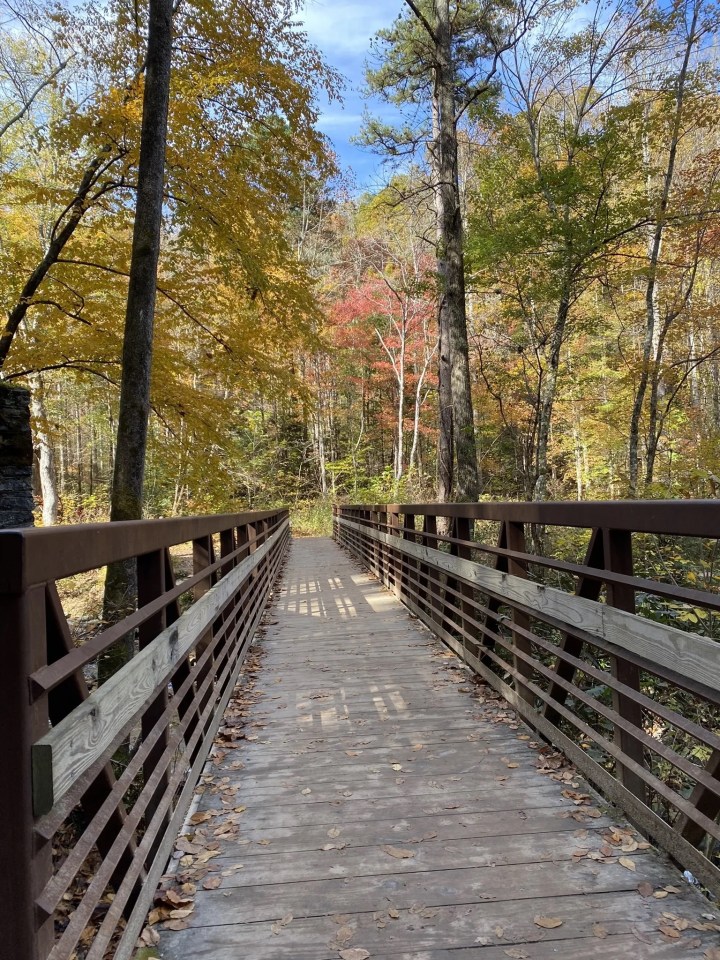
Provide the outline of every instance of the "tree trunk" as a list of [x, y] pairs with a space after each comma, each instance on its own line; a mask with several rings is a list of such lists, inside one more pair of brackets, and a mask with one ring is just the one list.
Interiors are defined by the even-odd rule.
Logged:
[[449, 0], [441, 0], [435, 6], [434, 40], [436, 59], [432, 105], [433, 139], [429, 153], [435, 196], [437, 251], [437, 271], [440, 290], [438, 321], [440, 342], [439, 393], [438, 500], [477, 501], [479, 490], [467, 333], [464, 275], [463, 232], [458, 179], [456, 111]]
[[560, 299], [555, 324], [551, 335], [549, 363], [541, 393], [537, 432], [536, 467], [536, 478], [533, 494], [533, 500], [544, 501], [547, 497], [548, 452], [553, 410], [556, 394], [561, 350], [570, 309], [569, 293], [565, 292]]
[[[164, 176], [172, 44], [173, 0], [149, 0], [149, 25], [137, 194], [122, 360], [122, 374], [116, 451], [111, 504], [111, 521], [140, 519], [142, 515], [144, 475], [148, 428], [155, 303], [164, 191]], [[105, 620], [115, 620], [136, 605], [136, 566], [132, 563], [109, 565], [105, 585]], [[127, 642], [126, 649], [110, 650], [101, 663], [101, 680], [114, 673], [129, 655]]]
[[47, 418], [44, 397], [44, 387], [41, 374], [35, 374], [30, 379], [32, 392], [31, 397], [31, 412], [33, 420], [33, 429], [38, 460], [42, 500], [42, 518], [44, 527], [58, 523], [59, 501], [54, 449]]
[[[673, 182], [679, 143], [682, 132], [682, 122], [685, 92], [691, 54], [698, 39], [696, 32], [700, 7], [699, 0], [695, 4], [691, 23], [687, 36], [682, 64], [677, 79], [674, 117], [666, 164], [654, 228], [648, 240], [648, 260], [645, 298], [646, 310], [646, 323], [641, 364], [641, 374], [632, 408], [628, 454], [629, 493], [632, 498], [638, 495], [640, 423], [649, 383], [653, 393], [651, 404], [657, 406], [657, 391], [659, 380], [657, 369], [661, 361], [661, 346], [658, 335], [659, 311], [658, 271], [663, 241], [666, 215]], [[651, 482], [654, 463], [654, 452], [651, 469], [646, 470], [646, 483]], [[651, 167], [649, 154], [646, 159], [646, 166]], [[651, 383], [651, 367], [655, 368]]]
[[456, 120], [455, 75], [452, 52], [449, 0], [441, 0], [436, 5], [437, 68], [436, 73], [438, 139], [433, 152], [436, 162], [436, 187], [439, 228], [438, 271], [442, 283], [441, 326], [447, 333], [447, 340], [443, 345], [449, 352], [453, 421], [453, 442], [457, 468], [455, 498], [461, 501], [477, 501], [479, 488], [467, 331], [464, 273], [463, 235], [458, 172], [458, 150]]

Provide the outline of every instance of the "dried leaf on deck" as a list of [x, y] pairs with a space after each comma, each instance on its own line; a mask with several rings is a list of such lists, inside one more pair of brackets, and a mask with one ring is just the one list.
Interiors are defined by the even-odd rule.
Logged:
[[560, 918], [537, 915], [534, 919], [534, 923], [538, 926], [545, 929], [553, 929], [561, 926], [564, 921]]
[[395, 847], [391, 845], [383, 845], [382, 850], [387, 854], [398, 859], [407, 859], [415, 857], [415, 852], [410, 850]]
[[293, 914], [289, 913], [282, 918], [271, 925], [271, 930], [274, 935], [279, 935], [283, 929], [291, 923], [293, 919]]

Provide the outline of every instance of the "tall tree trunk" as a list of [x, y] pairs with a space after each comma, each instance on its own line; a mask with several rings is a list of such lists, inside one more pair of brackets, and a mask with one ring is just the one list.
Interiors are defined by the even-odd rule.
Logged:
[[[696, 32], [700, 9], [700, 0], [696, 0], [687, 36], [682, 64], [676, 82], [675, 108], [665, 170], [655, 220], [655, 225], [648, 239], [647, 274], [645, 297], [646, 324], [641, 361], [641, 373], [632, 408], [628, 452], [629, 493], [632, 498], [638, 495], [638, 486], [640, 451], [640, 424], [649, 383], [653, 394], [651, 405], [657, 405], [657, 392], [659, 381], [657, 372], [661, 359], [661, 347], [658, 335], [659, 319], [659, 288], [658, 272], [665, 227], [665, 222], [674, 176], [679, 143], [682, 132], [682, 120], [686, 85], [691, 54], [698, 39]], [[653, 365], [657, 369], [651, 383], [651, 372]], [[649, 155], [646, 161], [649, 169], [650, 159]], [[648, 473], [652, 481], [652, 468]]]
[[45, 407], [44, 386], [41, 374], [35, 374], [30, 377], [31, 391], [31, 412], [33, 420], [33, 429], [38, 460], [42, 500], [42, 518], [44, 526], [50, 526], [57, 523], [59, 508], [59, 498], [57, 486], [57, 476], [53, 441], [51, 436]]
[[435, 184], [439, 225], [438, 271], [442, 285], [442, 298], [440, 308], [440, 323], [447, 336], [443, 344], [449, 355], [453, 421], [453, 441], [457, 471], [455, 479], [455, 498], [461, 501], [476, 501], [479, 494], [479, 484], [470, 373], [465, 296], [463, 235], [458, 172], [458, 150], [456, 118], [455, 77], [452, 49], [449, 0], [439, 0], [435, 5], [436, 16], [437, 64], [435, 72], [438, 136], [433, 153], [435, 161]]
[[[173, 0], [149, 0], [149, 24], [137, 193], [122, 360], [122, 375], [115, 463], [111, 504], [111, 521], [140, 519], [142, 515], [145, 460], [148, 428], [155, 303], [164, 192], [164, 177], [172, 45]], [[136, 572], [133, 564], [115, 564], [108, 567], [105, 588], [105, 619], [116, 619], [136, 604]], [[128, 652], [111, 650], [101, 664], [101, 679], [110, 675], [125, 661]]]
[[561, 297], [550, 341], [550, 351], [548, 367], [541, 391], [537, 433], [536, 462], [536, 479], [533, 492], [533, 499], [542, 501], [547, 499], [548, 473], [548, 452], [553, 410], [556, 396], [561, 351], [570, 310], [570, 299], [567, 290]]
[[442, 322], [443, 314], [440, 310], [438, 383], [439, 407], [438, 470], [437, 498], [440, 503], [448, 502], [452, 497], [454, 469], [453, 428], [453, 415], [449, 351], [447, 347], [448, 331], [444, 329]]

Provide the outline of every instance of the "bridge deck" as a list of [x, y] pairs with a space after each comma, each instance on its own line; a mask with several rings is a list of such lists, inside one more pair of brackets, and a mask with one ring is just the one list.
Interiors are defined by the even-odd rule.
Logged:
[[[283, 583], [258, 646], [259, 669], [252, 661], [230, 709], [214, 762], [208, 766], [175, 880], [167, 884], [176, 891], [183, 880], [195, 906], [178, 904], [177, 931], [161, 930], [160, 956], [169, 960], [380, 960], [503, 960], [507, 958], [669, 958], [715, 956], [718, 932], [700, 929], [714, 911], [652, 849], [635, 848], [631, 827], [608, 811], [579, 778], [555, 768], [558, 762], [487, 688], [474, 684], [454, 656], [405, 613], [403, 606], [329, 540], [294, 541]], [[229, 749], [231, 736], [241, 728], [245, 736]]]

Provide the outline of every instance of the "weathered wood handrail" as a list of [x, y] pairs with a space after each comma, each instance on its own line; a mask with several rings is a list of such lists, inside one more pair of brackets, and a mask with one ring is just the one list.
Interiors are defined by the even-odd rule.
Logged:
[[[633, 536], [720, 538], [720, 505], [717, 501], [649, 502], [365, 505], [335, 507], [334, 537], [352, 552], [422, 620], [494, 688], [544, 737], [558, 746], [597, 787], [710, 890], [720, 894], [720, 732], [717, 708], [720, 704], [720, 641], [636, 614], [636, 595], [675, 604], [675, 614], [708, 619], [720, 606], [716, 580], [703, 589], [633, 574]], [[558, 528], [588, 530], [584, 563], [539, 546], [557, 538]], [[563, 583], [548, 584], [548, 572]]]
[[[289, 541], [289, 523], [286, 509], [216, 516], [0, 532], [0, 637], [4, 661], [0, 689], [0, 724], [6, 733], [0, 742], [5, 788], [0, 794], [0, 814], [6, 826], [3, 869], [0, 873], [0, 959], [7, 960], [70, 960], [80, 945], [87, 960], [130, 957], [233, 687], [246, 651], [264, 609]], [[57, 581], [129, 558], [137, 558], [139, 609], [119, 623], [106, 628], [82, 645], [75, 647], [56, 585]], [[87, 678], [100, 656], [135, 633], [138, 641], [133, 658], [106, 682], [91, 689]], [[169, 548], [184, 543], [192, 548], [193, 574], [176, 585]], [[112, 761], [121, 746], [126, 756], [122, 766]]]

